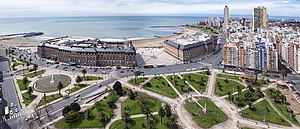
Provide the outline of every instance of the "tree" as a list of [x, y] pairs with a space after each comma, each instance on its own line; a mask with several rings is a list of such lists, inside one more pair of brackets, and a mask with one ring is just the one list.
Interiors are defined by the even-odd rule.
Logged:
[[136, 83], [137, 77], [141, 75], [141, 72], [140, 71], [136, 71], [134, 72], [135, 80], [135, 85]]
[[128, 95], [131, 100], [135, 100], [136, 95], [131, 89], [129, 90], [128, 91]]
[[113, 88], [116, 92], [118, 95], [122, 96], [123, 94], [122, 84], [118, 81], [116, 81], [113, 86]]
[[165, 109], [162, 107], [160, 107], [158, 113], [159, 117], [160, 115], [161, 121], [161, 125], [162, 123], [162, 119], [166, 114]]
[[284, 79], [287, 75], [287, 70], [286, 69], [282, 69], [280, 72], [282, 76], [283, 80], [284, 80]]
[[27, 85], [26, 85], [29, 81], [27, 77], [24, 77], [22, 80], [22, 82], [25, 86], [27, 89]]
[[171, 129], [177, 129], [178, 128], [175, 117], [173, 116], [171, 117], [167, 120], [167, 126]]
[[74, 102], [70, 104], [70, 109], [75, 112], [81, 111], [80, 110], [81, 108], [79, 104]]
[[30, 98], [32, 95], [33, 90], [32, 87], [28, 87], [27, 89], [27, 93], [28, 91]]
[[241, 91], [242, 89], [240, 85], [237, 85], [237, 89], [239, 97], [241, 95]]
[[66, 114], [65, 114], [64, 118], [65, 116], [65, 122], [67, 123], [71, 123], [75, 122], [78, 118], [78, 112], [71, 111], [69, 112]]
[[152, 115], [151, 111], [148, 106], [149, 105], [143, 105], [142, 107], [142, 111], [144, 115], [145, 115], [147, 120], [149, 120], [150, 116]]
[[81, 71], [83, 75], [84, 79], [86, 79], [85, 75], [87, 71], [85, 70], [87, 69], [82, 69], [82, 71]]
[[35, 64], [33, 66], [34, 74], [36, 74], [36, 69], [37, 71], [38, 66], [39, 65]]
[[152, 116], [148, 118], [146, 122], [146, 125], [147, 129], [154, 129], [155, 127], [156, 122], [155, 121], [153, 117]]
[[28, 68], [30, 65], [31, 64], [27, 63], [26, 64], [28, 70]]
[[130, 129], [131, 127], [130, 120], [131, 122], [130, 113], [129, 115], [128, 111], [125, 111], [122, 115], [121, 117], [123, 122], [125, 123], [125, 129]]
[[172, 113], [171, 108], [169, 104], [166, 104], [165, 107], [165, 116], [170, 117], [172, 116]]
[[92, 112], [90, 108], [88, 108], [85, 112], [85, 114], [87, 118], [87, 119], [91, 120], [93, 116]]
[[29, 61], [30, 63], [28, 64], [31, 64], [32, 58], [30, 56]]
[[228, 91], [227, 94], [229, 99], [231, 100], [231, 93], [232, 95], [231, 91]]
[[59, 91], [59, 94], [61, 94], [60, 90], [61, 91], [62, 88], [63, 90], [63, 85], [60, 80], [57, 87]]
[[191, 76], [192, 75], [188, 74], [188, 80], [191, 81]]
[[72, 111], [69, 105], [68, 105], [64, 107], [62, 111], [62, 115], [65, 116], [68, 112]]
[[75, 80], [79, 87], [79, 83], [83, 80], [78, 76], [76, 78], [76, 80]]

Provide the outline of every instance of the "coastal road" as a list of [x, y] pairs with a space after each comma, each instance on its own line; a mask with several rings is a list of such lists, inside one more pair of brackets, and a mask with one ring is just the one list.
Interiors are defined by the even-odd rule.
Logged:
[[[2, 87], [2, 95], [3, 97], [2, 104], [0, 104], [0, 116], [1, 114], [0, 123], [0, 129], [8, 129], [10, 128], [7, 123], [6, 121], [13, 119], [15, 119], [20, 116], [21, 116], [21, 112], [15, 113], [15, 108], [16, 106], [19, 110], [20, 112], [20, 106], [18, 100], [18, 99], [15, 88], [13, 82], [13, 78], [7, 77], [6, 74], [9, 69], [8, 63], [8, 59], [4, 58], [1, 58], [0, 61], [0, 72], [1, 70], [4, 74], [4, 82], [1, 83]], [[8, 105], [10, 110], [13, 110], [13, 114], [9, 115], [8, 119], [3, 117], [4, 113], [4, 107], [6, 106]], [[0, 49], [0, 55], [4, 57], [5, 57], [5, 51], [2, 49]], [[10, 106], [12, 102], [14, 104], [14, 108], [11, 108]]]

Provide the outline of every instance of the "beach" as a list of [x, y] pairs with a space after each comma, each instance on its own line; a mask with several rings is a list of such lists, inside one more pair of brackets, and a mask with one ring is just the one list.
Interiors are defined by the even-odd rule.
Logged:
[[[168, 36], [160, 37], [155, 37], [147, 39], [133, 40], [133, 43], [136, 48], [155, 47], [161, 47], [163, 42], [168, 39], [169, 40], [174, 40], [182, 37], [183, 36], [195, 34], [198, 31], [194, 28], [187, 27], [179, 26], [181, 27], [173, 26], [169, 26], [166, 28], [177, 28], [182, 30], [181, 33]], [[4, 40], [0, 40], [0, 45], [5, 45], [13, 47], [21, 47], [19, 46], [26, 47], [30, 47], [39, 46], [37, 45], [41, 43], [39, 41], [27, 38], [15, 38], [17, 39]]]

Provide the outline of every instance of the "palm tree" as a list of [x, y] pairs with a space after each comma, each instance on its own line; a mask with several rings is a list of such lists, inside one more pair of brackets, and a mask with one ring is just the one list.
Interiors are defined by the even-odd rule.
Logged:
[[34, 74], [36, 74], [36, 69], [37, 71], [38, 66], [39, 65], [35, 64], [33, 66]]
[[31, 88], [33, 87], [29, 87], [28, 86], [27, 91], [30, 97], [32, 96], [33, 89]]
[[87, 71], [85, 70], [87, 69], [83, 69], [82, 72], [82, 73], [84, 77], [85, 80], [85, 75]]
[[79, 83], [82, 81], [80, 77], [81, 76], [77, 76], [75, 82], [76, 80], [76, 82], [79, 87]]
[[147, 105], [142, 105], [142, 111], [144, 115], [145, 115], [147, 120], [149, 120], [150, 116], [152, 115], [151, 111]]
[[146, 124], [147, 129], [154, 129], [155, 127], [155, 122], [154, 118], [151, 117], [153, 116], [150, 117], [147, 119]]
[[62, 88], [63, 90], [63, 83], [62, 85], [61, 80], [58, 84], [57, 89], [58, 87], [59, 93], [60, 94], [62, 93], [60, 92]]
[[166, 104], [165, 107], [165, 113], [166, 115], [164, 116], [171, 117], [172, 115], [171, 108], [169, 104]]
[[31, 64], [27, 63], [26, 64], [28, 70], [28, 68], [30, 65]]
[[282, 76], [283, 80], [284, 80], [284, 79], [287, 75], [287, 70], [286, 69], [282, 69], [280, 72]]
[[232, 95], [231, 91], [228, 91], [227, 94], [229, 99], [231, 99], [231, 93]]
[[85, 112], [87, 119], [91, 120], [93, 116], [93, 115], [90, 108], [88, 108]]
[[172, 129], [177, 129], [178, 128], [177, 125], [176, 120], [174, 116], [173, 116], [169, 118], [167, 122], [167, 126]]
[[32, 58], [30, 56], [29, 61], [31, 65]]
[[166, 115], [165, 110], [163, 107], [160, 107], [158, 113], [159, 117], [160, 115], [161, 121], [161, 125], [162, 123], [162, 118]]
[[125, 111], [122, 115], [121, 117], [123, 122], [125, 123], [125, 129], [130, 129], [131, 128], [130, 121], [131, 121], [130, 114], [129, 115], [128, 111]]
[[29, 81], [27, 77], [24, 77], [22, 80], [22, 82], [25, 86], [27, 89], [27, 85], [26, 85]]
[[239, 97], [241, 94], [241, 90], [242, 90], [240, 86], [241, 85], [237, 85], [237, 89]]

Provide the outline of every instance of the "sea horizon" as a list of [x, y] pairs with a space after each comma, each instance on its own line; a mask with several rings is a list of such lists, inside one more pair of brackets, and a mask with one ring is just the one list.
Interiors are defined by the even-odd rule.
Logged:
[[[182, 31], [177, 28], [152, 28], [152, 26], [176, 26], [189, 24], [190, 25], [206, 19], [210, 16], [217, 16], [217, 14], [213, 15], [214, 14], [208, 15], [196, 16], [81, 16], [59, 17], [44, 17], [10, 18], [0, 18], [0, 35], [13, 33], [32, 32], [40, 31], [46, 33], [43, 35], [35, 38], [35, 39], [49, 37], [53, 37], [68, 36], [72, 37], [95, 38], [113, 38], [118, 39], [122, 38], [133, 39], [144, 39], [153, 38], [156, 36], [169, 36]], [[289, 19], [293, 17], [271, 16], [268, 19], [273, 20]], [[243, 17], [247, 18], [251, 18], [251, 15], [232, 15], [231, 18], [239, 18]], [[222, 16], [218, 15], [222, 20]]]

